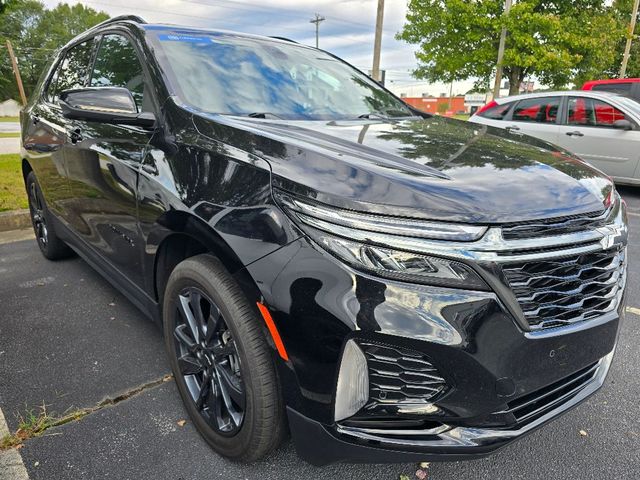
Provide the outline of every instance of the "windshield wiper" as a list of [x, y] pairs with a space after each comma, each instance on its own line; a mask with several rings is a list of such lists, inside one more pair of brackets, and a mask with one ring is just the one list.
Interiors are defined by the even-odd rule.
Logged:
[[283, 118], [275, 114], [268, 112], [253, 112], [255, 113], [250, 113], [246, 116], [253, 118], [259, 118], [263, 119], [272, 118], [282, 119]]

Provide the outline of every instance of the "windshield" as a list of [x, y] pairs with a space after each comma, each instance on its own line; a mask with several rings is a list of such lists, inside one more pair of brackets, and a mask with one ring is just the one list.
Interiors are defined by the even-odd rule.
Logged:
[[157, 31], [149, 33], [151, 43], [155, 45], [159, 60], [178, 96], [187, 103], [206, 112], [232, 115], [273, 116], [285, 119], [351, 119], [369, 115], [392, 117], [412, 116], [411, 112], [404, 103], [394, 97], [369, 78], [346, 64], [321, 51], [294, 44], [225, 34], [192, 32]]
[[640, 103], [639, 103], [635, 100], [631, 98], [627, 97], [618, 96], [616, 99], [617, 101], [625, 106], [630, 110], [637, 116], [640, 116]]

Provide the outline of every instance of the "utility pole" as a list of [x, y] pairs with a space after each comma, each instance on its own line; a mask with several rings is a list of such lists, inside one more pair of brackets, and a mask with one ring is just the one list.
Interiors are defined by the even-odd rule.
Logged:
[[640, 0], [635, 0], [631, 17], [630, 23], [628, 28], [628, 32], [626, 44], [624, 52], [623, 57], [619, 78], [624, 78], [625, 76], [633, 37], [640, 3]]
[[26, 105], [27, 101], [22, 81], [19, 70], [18, 65], [10, 40], [7, 39], [6, 43], [8, 52], [11, 60], [13, 71], [15, 76], [19, 91], [23, 106]]
[[316, 48], [319, 48], [319, 23], [326, 20], [326, 18], [321, 16], [320, 14], [316, 13], [315, 15], [315, 19], [310, 20], [310, 23], [314, 23], [315, 24], [316, 34]]
[[380, 66], [380, 62], [381, 46], [383, 22], [384, 10], [384, 0], [378, 0], [377, 8], [376, 25], [374, 43], [374, 47], [372, 71], [372, 78], [379, 82], [381, 81]]
[[[501, 32], [499, 43], [499, 46], [497, 64], [496, 75], [494, 87], [493, 96], [494, 99], [499, 97], [500, 86], [502, 79], [502, 72], [503, 68], [502, 65], [503, 61], [506, 38], [507, 31], [505, 26], [503, 26]], [[504, 12], [503, 16], [508, 15], [512, 4], [512, 0], [505, 0], [504, 8]]]

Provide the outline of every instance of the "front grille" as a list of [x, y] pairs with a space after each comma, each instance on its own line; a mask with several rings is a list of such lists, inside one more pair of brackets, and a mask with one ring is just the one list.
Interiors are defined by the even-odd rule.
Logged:
[[548, 236], [555, 236], [588, 230], [592, 230], [610, 223], [610, 218], [611, 209], [604, 211], [600, 211], [579, 215], [569, 216], [532, 222], [511, 224], [502, 226], [502, 234], [504, 239], [508, 240], [538, 238]]
[[502, 268], [506, 278], [516, 297], [527, 321], [532, 330], [537, 330], [562, 326], [596, 317], [614, 309], [617, 304], [619, 291], [623, 289], [626, 276], [625, 248], [617, 248], [608, 250], [586, 253], [573, 256], [505, 264]]
[[504, 414], [513, 414], [518, 424], [521, 425], [532, 421], [573, 398], [589, 384], [597, 374], [599, 362], [597, 362], [561, 380], [541, 389], [519, 398], [507, 404], [507, 409], [497, 413]]
[[359, 342], [366, 356], [369, 371], [370, 399], [374, 404], [387, 403], [422, 403], [432, 400], [446, 389], [446, 383], [437, 370], [423, 354], [403, 348], [378, 345], [376, 344]]

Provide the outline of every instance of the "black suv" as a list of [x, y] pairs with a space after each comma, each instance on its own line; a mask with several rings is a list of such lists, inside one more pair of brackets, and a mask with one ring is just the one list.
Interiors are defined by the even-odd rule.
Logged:
[[289, 429], [301, 456], [314, 464], [338, 461], [396, 461], [470, 458], [485, 455], [555, 418], [600, 389], [609, 370], [624, 309], [627, 229], [624, 204], [608, 178], [571, 155], [544, 143], [520, 143], [506, 132], [417, 112], [362, 73], [328, 53], [284, 39], [145, 23], [137, 17], [119, 17], [103, 23], [72, 40], [53, 60], [21, 116], [23, 169], [38, 246], [52, 260], [77, 252], [162, 327], [177, 388], [196, 427], [215, 450], [225, 456], [251, 462], [277, 446]]

